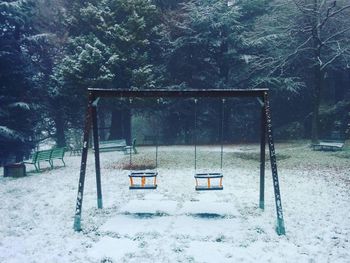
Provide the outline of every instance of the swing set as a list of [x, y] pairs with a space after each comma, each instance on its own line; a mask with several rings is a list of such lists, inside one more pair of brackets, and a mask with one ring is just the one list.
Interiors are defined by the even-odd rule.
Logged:
[[[222, 172], [223, 166], [223, 146], [224, 124], [224, 107], [225, 99], [222, 99], [221, 124], [221, 137], [220, 166], [221, 172], [197, 173], [197, 108], [197, 104], [198, 100], [194, 99], [194, 139], [194, 165], [195, 173], [194, 177], [196, 182], [195, 191], [216, 190], [223, 190], [222, 179], [223, 181], [223, 176]], [[129, 190], [152, 190], [157, 189], [157, 185], [156, 180], [158, 173], [157, 171], [153, 171], [135, 172], [131, 171], [129, 174], [130, 183]], [[155, 166], [155, 170], [158, 166], [158, 142], [159, 132], [157, 128], [156, 141], [156, 149]], [[129, 166], [131, 170], [132, 164], [132, 153], [130, 150], [129, 155]], [[206, 184], [200, 183], [200, 181], [206, 181]], [[217, 184], [213, 184], [212, 181], [217, 181]], [[135, 183], [135, 181], [139, 181], [139, 183]], [[159, 98], [157, 102], [159, 105]], [[130, 104], [132, 101], [130, 98]]]
[[[194, 176], [196, 183], [195, 190], [199, 191], [210, 190], [223, 190], [223, 175], [222, 171], [223, 165], [223, 148], [224, 126], [225, 98], [242, 97], [250, 97], [257, 98], [261, 106], [260, 152], [260, 183], [259, 206], [263, 210], [265, 206], [265, 154], [266, 138], [269, 150], [276, 210], [276, 219], [277, 217], [276, 231], [278, 235], [285, 235], [285, 230], [278, 176], [276, 158], [272, 130], [271, 116], [268, 95], [268, 89], [255, 89], [243, 90], [241, 89], [213, 90], [123, 90], [99, 89], [88, 89], [88, 104], [85, 121], [82, 156], [74, 221], [74, 230], [81, 231], [81, 217], [83, 198], [90, 129], [92, 125], [95, 161], [97, 196], [97, 207], [101, 210], [103, 206], [102, 199], [99, 142], [97, 114], [97, 104], [100, 97], [129, 98], [131, 102], [133, 98], [158, 98], [158, 103], [160, 98], [194, 98], [194, 164], [195, 172]], [[220, 172], [197, 173], [197, 98], [221, 98], [222, 102], [221, 115], [221, 131]], [[148, 190], [152, 190], [157, 188], [157, 179], [158, 171], [139, 171], [135, 172], [131, 171], [129, 174], [130, 185], [128, 189], [133, 190], [139, 189]], [[158, 166], [158, 140], [157, 138], [156, 149], [156, 170]], [[132, 151], [130, 151], [130, 168], [132, 160]]]

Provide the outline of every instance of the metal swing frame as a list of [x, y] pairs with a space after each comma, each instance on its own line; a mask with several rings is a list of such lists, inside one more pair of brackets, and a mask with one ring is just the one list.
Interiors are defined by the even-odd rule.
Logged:
[[280, 191], [275, 150], [272, 129], [272, 125], [269, 101], [268, 96], [268, 89], [233, 89], [185, 90], [138, 90], [94, 89], [88, 89], [88, 102], [85, 120], [85, 124], [83, 140], [83, 147], [81, 159], [81, 164], [74, 220], [74, 230], [81, 231], [81, 218], [86, 170], [90, 131], [92, 125], [93, 135], [93, 141], [94, 145], [97, 195], [97, 207], [102, 210], [103, 204], [102, 199], [101, 178], [100, 163], [98, 125], [97, 118], [97, 103], [100, 97], [123, 98], [195, 98], [204, 97], [221, 98], [248, 97], [257, 98], [260, 103], [261, 109], [260, 149], [260, 182], [259, 207], [264, 210], [265, 198], [265, 151], [266, 143], [268, 144], [271, 166], [275, 201], [277, 222], [276, 229], [278, 235], [285, 235], [285, 229]]

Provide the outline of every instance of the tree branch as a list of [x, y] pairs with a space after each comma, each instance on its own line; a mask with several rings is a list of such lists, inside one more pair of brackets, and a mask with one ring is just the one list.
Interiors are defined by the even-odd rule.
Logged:
[[301, 3], [295, 0], [293, 0], [294, 3], [299, 10], [300, 11], [305, 14], [307, 15], [311, 15], [308, 13], [312, 13], [319, 14], [319, 11], [312, 9], [314, 8], [309, 8], [305, 7], [305, 3]]
[[320, 67], [320, 70], [323, 71], [326, 67], [332, 63], [340, 56], [347, 51], [347, 49], [343, 49], [345, 50], [342, 50], [332, 58]]
[[329, 7], [327, 11], [327, 14], [325, 18], [322, 22], [317, 25], [317, 28], [322, 28], [326, 23], [329, 19], [340, 13], [349, 8], [350, 8], [350, 4], [343, 7], [331, 13], [330, 14], [331, 8], [332, 10], [335, 6], [336, 1], [335, 0], [333, 6]]
[[329, 37], [323, 41], [322, 40], [321, 45], [325, 45], [326, 44], [332, 39], [350, 30], [350, 27], [349, 27], [347, 28], [346, 28], [341, 31], [337, 32]]

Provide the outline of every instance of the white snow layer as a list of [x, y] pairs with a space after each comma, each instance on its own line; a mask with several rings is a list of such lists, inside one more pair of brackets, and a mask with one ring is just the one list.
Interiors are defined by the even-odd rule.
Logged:
[[7, 139], [12, 140], [17, 140], [24, 141], [24, 137], [16, 131], [9, 128], [5, 126], [0, 126], [0, 136], [1, 136]]
[[12, 103], [7, 106], [14, 108], [19, 108], [23, 110], [30, 110], [30, 107], [28, 103], [22, 102], [14, 102], [16, 103]]
[[[259, 161], [238, 159], [233, 149], [225, 156], [224, 191], [198, 192], [194, 191], [193, 169], [189, 163], [193, 148], [177, 147], [160, 148], [160, 165], [158, 169], [158, 189], [153, 191], [129, 191], [127, 172], [114, 168], [117, 162], [126, 158], [119, 152], [101, 153], [102, 185], [104, 209], [97, 209], [93, 153], [89, 154], [82, 212], [82, 232], [72, 230], [80, 165], [80, 156], [65, 156], [66, 167], [55, 165], [55, 169], [30, 174], [22, 178], [0, 178], [0, 195], [2, 199], [0, 226], [0, 262], [60, 262], [216, 262], [350, 262], [350, 216], [349, 163], [347, 159], [335, 157], [333, 153], [313, 152], [305, 146], [277, 145], [277, 153], [291, 154], [291, 158], [279, 162], [280, 185], [286, 228], [286, 236], [278, 236], [275, 231], [276, 215], [271, 175], [268, 163], [266, 171], [265, 211], [258, 209], [259, 193]], [[140, 155], [154, 149], [139, 147]], [[170, 161], [166, 160], [167, 155], [171, 157]], [[33, 169], [28, 165], [27, 170]]]

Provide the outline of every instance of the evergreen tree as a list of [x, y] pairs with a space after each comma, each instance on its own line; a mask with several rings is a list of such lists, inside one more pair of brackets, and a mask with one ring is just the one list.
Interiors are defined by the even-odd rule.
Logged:
[[[79, 95], [83, 100], [86, 93], [86, 88], [114, 88], [119, 89], [156, 88], [162, 80], [162, 68], [160, 64], [162, 51], [161, 46], [164, 36], [163, 28], [160, 22], [160, 16], [156, 7], [146, 0], [129, 1], [125, 0], [114, 0], [94, 1], [85, 1], [85, 5], [73, 4], [68, 13], [67, 20], [70, 35], [66, 50], [66, 55], [56, 67], [53, 78], [58, 94], [69, 94], [74, 98], [79, 100]], [[111, 127], [111, 137], [128, 137], [130, 128], [130, 109], [125, 106], [122, 111], [113, 110], [112, 123], [120, 124], [120, 120], [124, 119], [124, 127]], [[85, 103], [85, 99], [80, 102]], [[121, 133], [124, 128], [124, 134]]]
[[35, 124], [32, 121], [33, 108], [31, 95], [34, 89], [32, 79], [33, 70], [32, 63], [29, 53], [29, 47], [26, 41], [34, 32], [31, 26], [31, 20], [33, 13], [33, 3], [30, 1], [2, 1], [0, 5], [0, 91], [1, 89], [0, 98], [0, 158], [5, 159], [14, 156], [16, 161], [20, 161], [23, 157], [33, 146], [32, 142]]
[[[187, 1], [167, 13], [167, 22], [171, 35], [171, 41], [172, 45], [168, 53], [167, 69], [169, 76], [169, 86], [181, 89], [205, 89], [250, 88], [246, 81], [248, 68], [244, 54], [250, 49], [245, 44], [244, 36], [253, 27], [255, 19], [265, 13], [268, 6], [267, 1], [249, 1], [205, 0], [203, 1]], [[170, 114], [167, 132], [169, 137], [174, 137], [178, 134], [187, 134], [193, 127], [193, 119], [186, 110], [189, 106], [179, 101], [174, 107], [177, 111]], [[216, 122], [220, 116], [211, 113], [217, 112], [218, 105], [214, 103], [210, 105], [204, 104], [200, 109], [202, 116], [199, 124], [212, 130], [210, 134], [217, 134]], [[176, 127], [183, 130], [172, 129], [170, 123], [177, 123]]]

